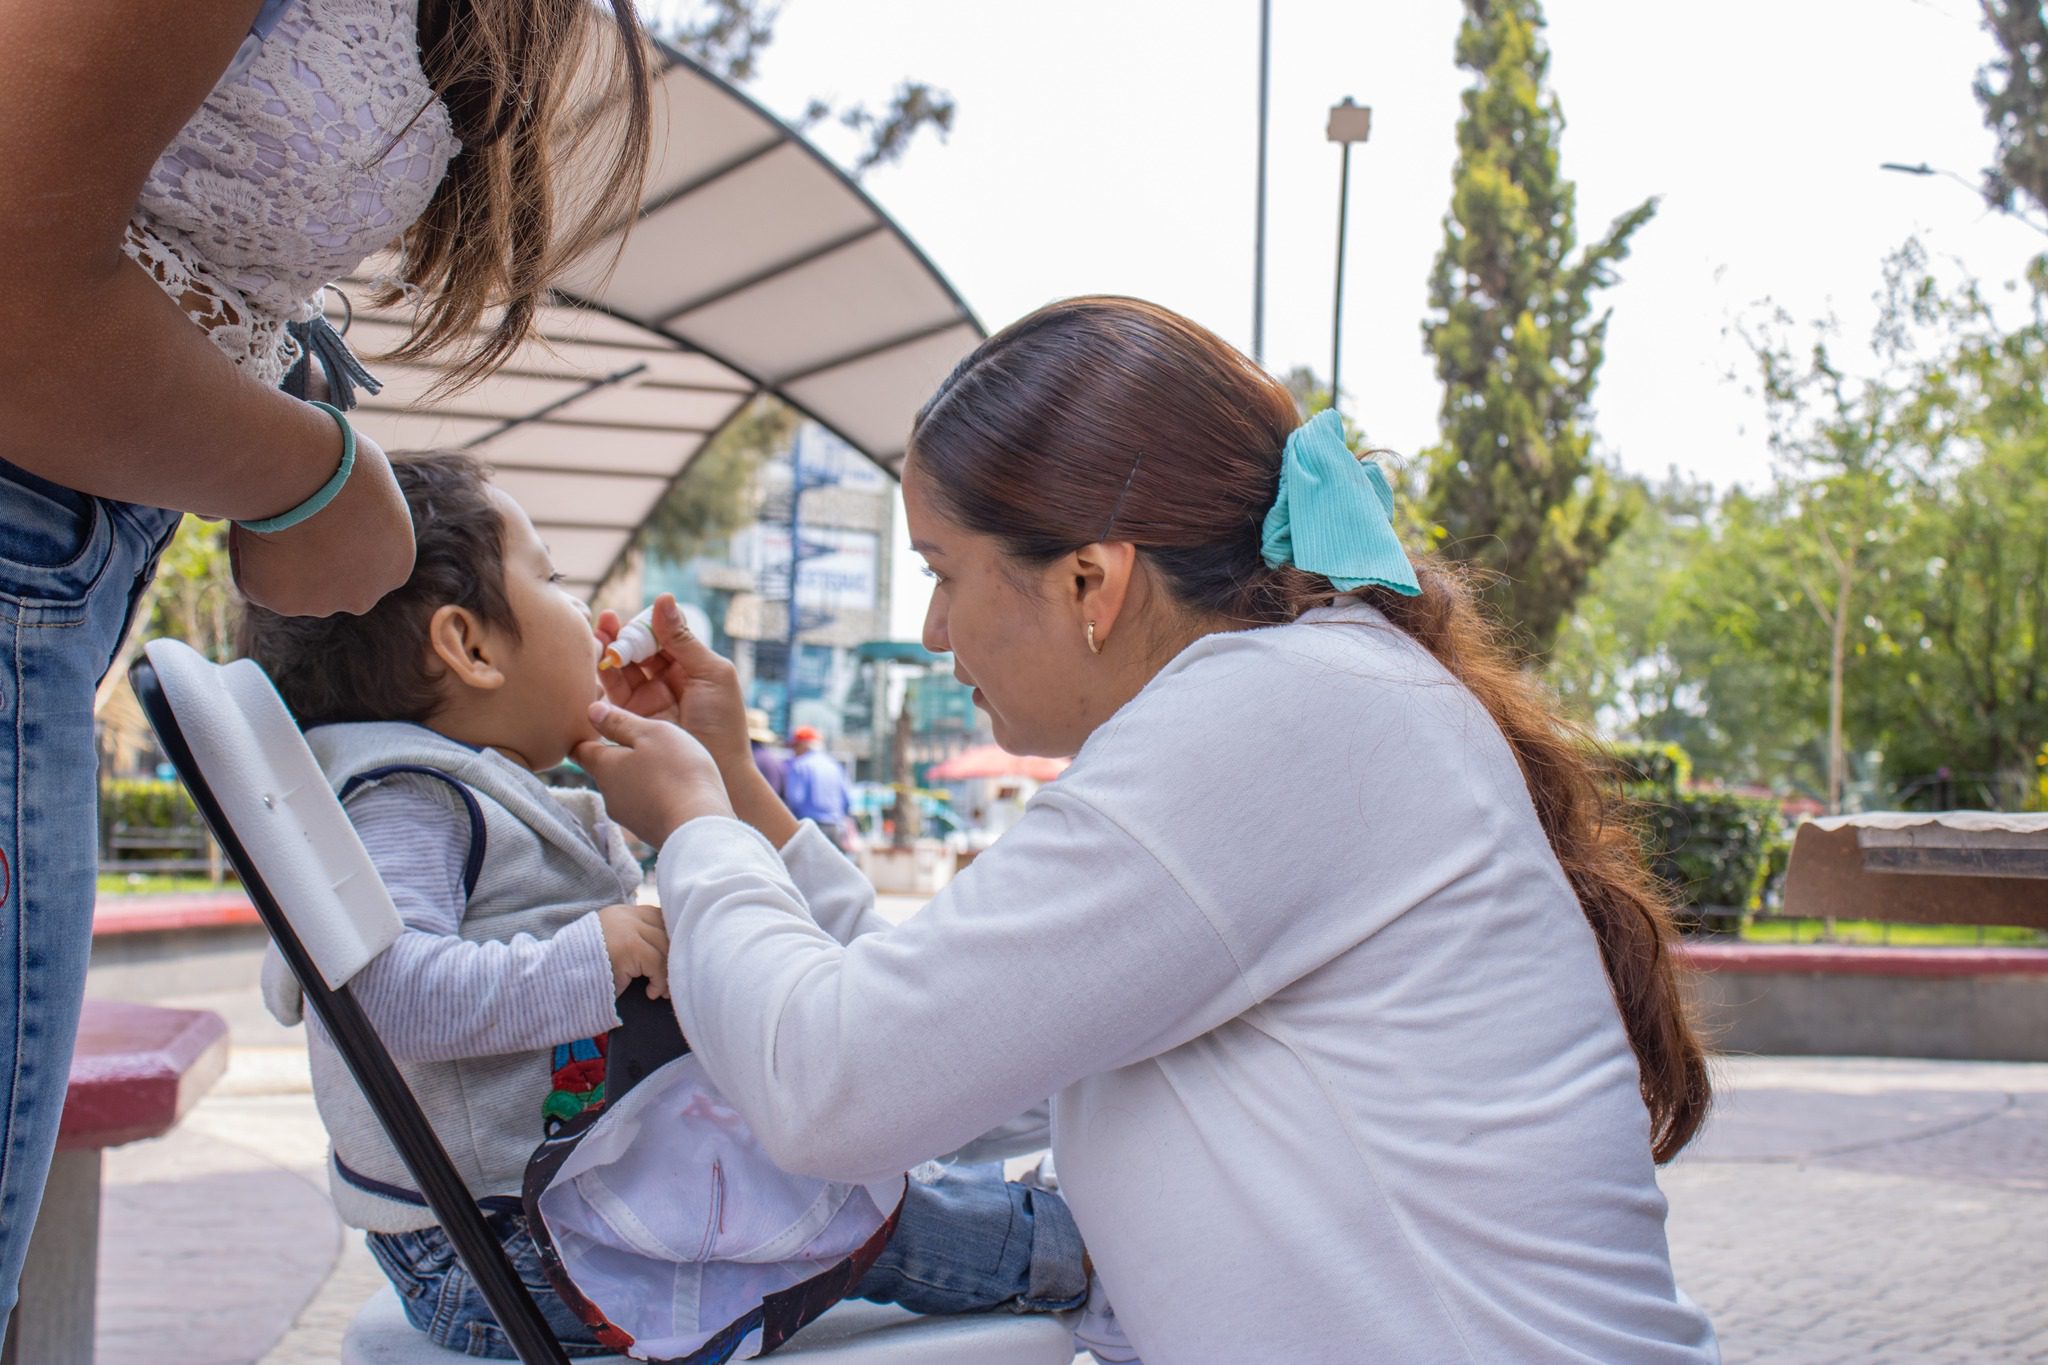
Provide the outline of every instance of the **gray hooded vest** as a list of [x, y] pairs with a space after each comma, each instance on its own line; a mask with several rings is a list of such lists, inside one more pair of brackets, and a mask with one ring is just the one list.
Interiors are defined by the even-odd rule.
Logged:
[[[503, 942], [522, 934], [546, 939], [598, 908], [635, 899], [642, 873], [614, 832], [606, 849], [596, 839], [603, 805], [595, 792], [549, 788], [526, 770], [492, 751], [478, 751], [415, 724], [378, 722], [328, 725], [308, 731], [307, 740], [344, 807], [351, 796], [382, 780], [445, 782], [460, 794], [470, 820], [470, 841], [464, 875], [467, 897], [458, 933], [470, 941]], [[471, 1193], [479, 1198], [518, 1193], [528, 1158], [545, 1135], [542, 1115], [553, 1085], [554, 1049], [519, 1054], [400, 1064], [400, 1069]], [[371, 1192], [362, 1186], [381, 1184], [412, 1192], [414, 1183], [317, 1019], [306, 1018], [315, 1099], [333, 1146], [329, 1189], [344, 1221], [371, 1231], [396, 1232], [431, 1226], [435, 1220], [426, 1208]], [[265, 970], [265, 995], [273, 1014], [289, 1025], [304, 1015], [302, 996], [273, 948]]]

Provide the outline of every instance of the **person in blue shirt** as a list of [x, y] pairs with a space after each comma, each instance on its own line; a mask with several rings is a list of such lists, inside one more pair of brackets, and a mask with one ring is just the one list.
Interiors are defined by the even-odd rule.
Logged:
[[842, 848], [847, 847], [850, 830], [850, 792], [846, 774], [837, 759], [819, 747], [820, 733], [811, 726], [800, 726], [789, 736], [794, 755], [786, 767], [784, 791], [785, 802], [798, 820], [811, 819]]

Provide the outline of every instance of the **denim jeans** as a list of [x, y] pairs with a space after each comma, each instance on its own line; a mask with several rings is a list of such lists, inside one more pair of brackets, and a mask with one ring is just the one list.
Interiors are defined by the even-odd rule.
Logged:
[[90, 948], [96, 879], [96, 757], [93, 698], [180, 514], [101, 499], [58, 486], [0, 460], [0, 1050], [0, 1330], [11, 1312], [60, 1122]]
[[[933, 1183], [910, 1182], [896, 1232], [854, 1295], [927, 1313], [956, 1313], [1003, 1308], [1015, 1312], [1058, 1311], [1078, 1306], [1088, 1297], [1082, 1242], [1071, 1215], [1057, 1194], [1018, 1184], [1004, 1184], [999, 1166], [947, 1168]], [[415, 1232], [367, 1235], [371, 1253], [399, 1293], [409, 1320], [439, 1345], [471, 1356], [510, 1359], [516, 1355], [441, 1228], [432, 1227]], [[516, 1271], [571, 1358], [608, 1353], [546, 1282], [524, 1217], [496, 1212], [487, 1217]]]

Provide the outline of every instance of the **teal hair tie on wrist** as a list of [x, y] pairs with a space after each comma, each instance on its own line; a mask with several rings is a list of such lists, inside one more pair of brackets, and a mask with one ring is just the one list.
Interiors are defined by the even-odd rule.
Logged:
[[305, 501], [281, 514], [261, 520], [236, 522], [237, 526], [252, 533], [265, 534], [283, 531], [299, 525], [325, 508], [338, 494], [349, 478], [356, 458], [357, 441], [353, 429], [345, 415], [339, 408], [321, 401], [309, 400], [309, 405], [326, 413], [339, 425], [343, 435], [343, 452], [335, 473]]

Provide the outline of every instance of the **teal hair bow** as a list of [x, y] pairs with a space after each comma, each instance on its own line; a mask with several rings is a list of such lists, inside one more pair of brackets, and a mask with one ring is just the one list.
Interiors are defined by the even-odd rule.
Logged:
[[1291, 433], [1285, 444], [1278, 495], [1263, 524], [1262, 557], [1270, 567], [1294, 566], [1326, 577], [1342, 593], [1377, 585], [1408, 596], [1420, 595], [1420, 584], [1392, 526], [1393, 494], [1376, 461], [1358, 459], [1346, 443], [1341, 417], [1327, 408]]

